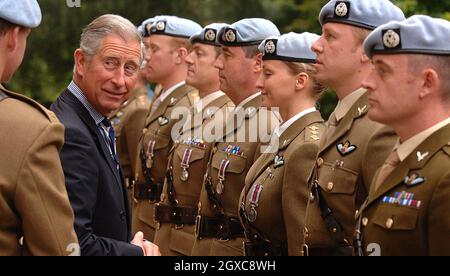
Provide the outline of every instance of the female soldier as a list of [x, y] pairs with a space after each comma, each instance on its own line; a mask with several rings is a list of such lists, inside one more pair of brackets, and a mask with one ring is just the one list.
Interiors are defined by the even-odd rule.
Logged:
[[263, 73], [258, 83], [263, 95], [262, 105], [271, 109], [278, 107], [284, 123], [275, 130], [271, 144], [266, 151], [255, 163], [250, 170], [246, 178], [246, 185], [241, 196], [240, 213], [246, 234], [245, 252], [247, 256], [264, 256], [301, 255], [303, 239], [304, 215], [309, 197], [308, 182], [312, 174], [319, 148], [320, 137], [324, 127], [324, 121], [315, 106], [324, 89], [315, 79], [315, 70], [311, 63], [315, 63], [316, 56], [311, 50], [311, 45], [319, 38], [316, 34], [306, 33], [300, 34], [290, 33], [282, 36], [266, 39], [260, 46], [260, 51], [263, 52], [264, 66]]

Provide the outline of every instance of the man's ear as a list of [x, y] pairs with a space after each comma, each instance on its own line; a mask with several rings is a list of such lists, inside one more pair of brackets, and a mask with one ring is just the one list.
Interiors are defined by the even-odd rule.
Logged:
[[421, 81], [420, 83], [421, 87], [419, 95], [420, 99], [422, 99], [430, 95], [437, 93], [439, 93], [442, 83], [438, 74], [434, 69], [428, 68], [424, 70], [423, 70], [421, 74]]
[[182, 48], [177, 49], [176, 53], [177, 53], [176, 62], [177, 66], [179, 64], [185, 63], [185, 58], [188, 56], [189, 52], [187, 48], [182, 47]]
[[7, 39], [7, 49], [8, 49], [12, 52], [16, 50], [19, 44], [19, 34], [21, 30], [21, 27], [17, 26], [11, 29], [6, 33]]
[[258, 73], [258, 74], [262, 72], [263, 68], [263, 64], [262, 53], [258, 53], [254, 58], [255, 60], [254, 67], [253, 71], [255, 72], [253, 73]]
[[84, 75], [85, 68], [87, 65], [87, 63], [85, 55], [81, 49], [79, 48], [74, 52], [75, 68], [75, 72], [78, 76], [83, 77]]
[[361, 56], [361, 59], [360, 60], [362, 64], [366, 63], [370, 63], [371, 61], [371, 60], [364, 52]]

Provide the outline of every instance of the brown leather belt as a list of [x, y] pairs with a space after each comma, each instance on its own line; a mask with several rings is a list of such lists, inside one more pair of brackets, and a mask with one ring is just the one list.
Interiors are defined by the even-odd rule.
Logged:
[[262, 241], [250, 241], [244, 242], [245, 256], [253, 256], [251, 257], [260, 256], [288, 256], [288, 250], [286, 245], [284, 244], [278, 243], [274, 243], [261, 240]]
[[148, 200], [154, 202], [159, 202], [160, 200], [161, 195], [163, 187], [163, 183], [153, 183], [149, 184], [145, 182], [139, 182], [134, 184], [134, 197], [138, 200]]
[[353, 256], [353, 246], [345, 245], [333, 247], [317, 246], [312, 246], [312, 247], [305, 245], [303, 245], [303, 255], [306, 256], [331, 256], [335, 257], [342, 256]]
[[155, 221], [162, 223], [169, 223], [177, 225], [195, 225], [197, 214], [198, 209], [190, 206], [174, 206], [166, 205], [161, 203], [157, 203], [155, 209]]
[[244, 230], [239, 220], [240, 219], [229, 217], [204, 217], [198, 216], [196, 222], [196, 236], [198, 239], [207, 238], [216, 238], [222, 240], [229, 240], [237, 238], [244, 238]]

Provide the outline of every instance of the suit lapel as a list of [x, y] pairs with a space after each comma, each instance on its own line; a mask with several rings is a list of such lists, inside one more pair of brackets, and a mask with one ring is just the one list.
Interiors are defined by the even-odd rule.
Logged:
[[69, 100], [69, 104], [77, 111], [76, 113], [80, 116], [81, 120], [87, 125], [90, 131], [98, 149], [99, 149], [115, 177], [120, 187], [123, 187], [122, 182], [123, 183], [121, 175], [117, 169], [116, 164], [113, 162], [110, 151], [108, 147], [104, 141], [104, 139], [98, 127], [86, 108], [84, 106], [69, 90], [66, 90], [62, 96]]
[[[405, 179], [411, 171], [422, 170], [429, 161], [440, 149], [448, 144], [450, 140], [450, 125], [448, 125], [436, 132], [418, 147], [391, 173], [378, 189], [369, 195], [369, 205], [393, 189], [400, 185], [405, 185]], [[420, 160], [417, 155], [418, 152], [423, 153], [429, 153], [424, 159]]]
[[330, 147], [335, 147], [336, 144], [340, 142], [339, 140], [351, 129], [355, 120], [367, 114], [369, 109], [368, 101], [367, 97], [367, 93], [360, 97], [358, 101], [354, 104], [335, 129], [331, 139], [326, 143], [324, 147], [321, 147], [321, 153], [326, 150]]

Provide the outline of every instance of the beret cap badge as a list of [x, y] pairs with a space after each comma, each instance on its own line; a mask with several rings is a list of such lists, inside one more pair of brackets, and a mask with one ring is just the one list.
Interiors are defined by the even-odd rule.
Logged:
[[273, 40], [268, 40], [266, 43], [265, 48], [265, 52], [268, 54], [274, 54], [276, 50], [276, 46]]
[[156, 26], [157, 31], [164, 31], [166, 27], [166, 23], [162, 21], [161, 21], [157, 23]]
[[348, 14], [349, 10], [348, 3], [346, 2], [338, 2], [335, 9], [335, 15], [339, 17], [346, 17]]
[[401, 39], [399, 33], [394, 30], [388, 30], [384, 32], [383, 37], [383, 43], [386, 48], [388, 48], [392, 49], [397, 47], [400, 45]]
[[212, 29], [210, 29], [205, 32], [205, 36], [204, 37], [206, 41], [214, 42], [216, 39], [216, 31]]
[[236, 35], [232, 29], [228, 29], [230, 30], [226, 31], [225, 36], [225, 41], [230, 42], [235, 42], [236, 40]]

